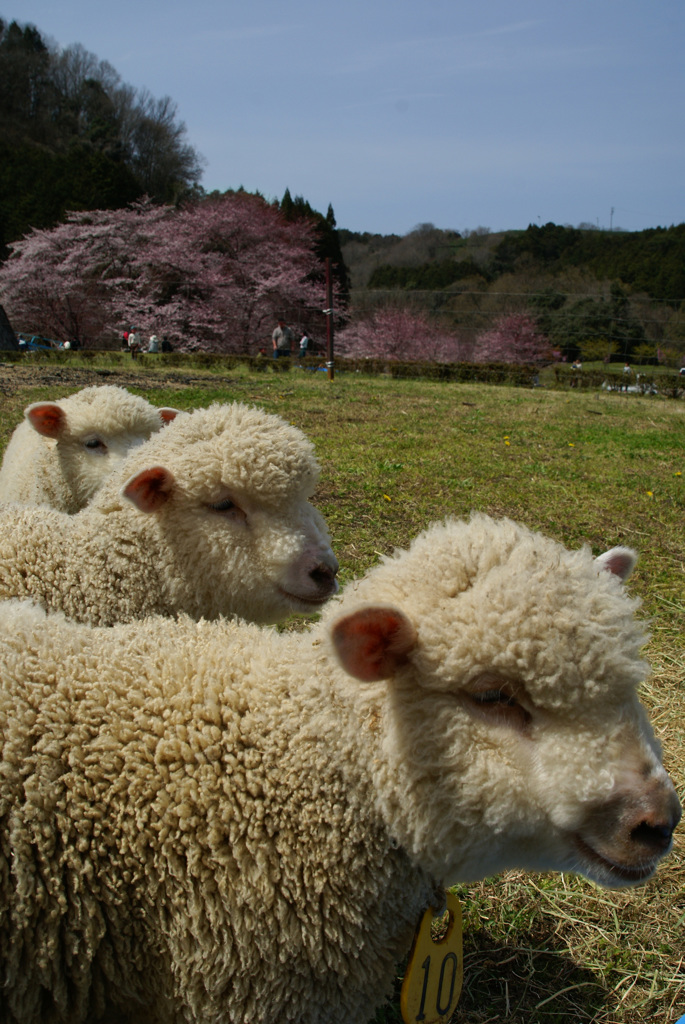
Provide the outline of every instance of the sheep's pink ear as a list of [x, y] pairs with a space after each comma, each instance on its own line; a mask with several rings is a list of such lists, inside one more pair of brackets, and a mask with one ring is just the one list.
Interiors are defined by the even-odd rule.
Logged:
[[617, 576], [623, 581], [627, 580], [636, 565], [638, 555], [631, 549], [624, 547], [615, 547], [598, 556], [595, 560], [597, 565], [604, 571], [608, 571]]
[[164, 424], [167, 424], [173, 421], [180, 412], [180, 410], [170, 407], [161, 407], [157, 410]]
[[358, 610], [338, 620], [332, 630], [332, 638], [336, 654], [343, 668], [352, 676], [364, 682], [374, 682], [388, 678], [407, 662], [407, 656], [416, 644], [417, 634], [413, 625], [401, 611], [387, 606], [374, 606]]
[[55, 439], [60, 435], [66, 425], [67, 419], [65, 412], [60, 406], [52, 402], [40, 402], [28, 406], [25, 411], [25, 418], [38, 433], [44, 436]]
[[142, 470], [130, 478], [122, 489], [121, 494], [130, 501], [141, 511], [147, 513], [152, 513], [161, 509], [171, 496], [173, 490], [174, 476], [164, 467], [159, 466]]

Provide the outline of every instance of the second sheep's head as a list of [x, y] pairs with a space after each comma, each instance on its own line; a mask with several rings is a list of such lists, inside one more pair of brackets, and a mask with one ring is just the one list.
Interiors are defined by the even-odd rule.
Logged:
[[180, 418], [151, 442], [130, 455], [127, 464], [130, 475], [119, 493], [142, 513], [155, 518], [172, 558], [167, 583], [171, 602], [194, 615], [210, 618], [233, 613], [255, 622], [273, 623], [293, 613], [312, 613], [336, 593], [338, 564], [331, 548], [326, 522], [309, 501], [318, 482], [319, 470], [312, 444], [301, 431], [281, 418], [257, 408], [233, 403], [196, 410]]

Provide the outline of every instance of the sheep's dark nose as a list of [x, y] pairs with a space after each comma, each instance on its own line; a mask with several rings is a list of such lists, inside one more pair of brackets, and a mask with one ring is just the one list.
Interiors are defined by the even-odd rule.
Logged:
[[655, 852], [662, 852], [668, 849], [672, 840], [673, 833], [681, 818], [681, 810], [678, 806], [671, 814], [665, 815], [662, 820], [644, 820], [631, 829], [630, 838], [633, 842]]
[[308, 574], [321, 594], [335, 594], [338, 588], [336, 577], [339, 568], [339, 564], [336, 558], [332, 555], [328, 560], [319, 562]]

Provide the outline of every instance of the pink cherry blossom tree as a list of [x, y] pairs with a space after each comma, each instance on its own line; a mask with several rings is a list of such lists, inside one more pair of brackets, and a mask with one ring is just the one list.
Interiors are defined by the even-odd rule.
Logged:
[[474, 361], [479, 362], [540, 363], [552, 358], [551, 346], [547, 338], [538, 331], [534, 319], [524, 312], [502, 316], [493, 328], [478, 335], [475, 342]]
[[306, 222], [287, 223], [277, 209], [259, 197], [242, 193], [205, 201], [187, 207], [161, 221], [152, 235], [132, 251], [122, 277], [106, 282], [112, 293], [111, 304], [122, 322], [132, 322], [144, 329], [175, 337], [179, 350], [247, 351], [252, 344], [269, 336], [279, 315], [291, 320], [305, 314], [308, 307], [322, 308], [324, 288], [313, 279], [318, 266], [314, 250], [313, 228]]
[[148, 230], [157, 219], [166, 215], [164, 208], [142, 203], [133, 209], [71, 214], [66, 222], [51, 230], [33, 230], [22, 240], [12, 245], [12, 254], [0, 270], [0, 290], [15, 322], [22, 328], [63, 340], [82, 342], [105, 332], [111, 315], [104, 280], [120, 275], [126, 263], [131, 240], [137, 237], [143, 224]]
[[260, 341], [267, 341], [276, 318], [305, 319], [308, 308], [322, 309], [323, 297], [320, 269], [315, 254], [313, 229], [305, 220], [287, 224], [279, 210], [261, 197], [242, 192], [192, 203], [178, 210], [142, 202], [128, 209], [71, 214], [66, 223], [50, 231], [35, 231], [14, 246], [12, 255], [0, 271], [0, 299], [17, 325], [63, 340], [77, 340], [87, 344], [102, 333], [119, 334], [125, 327], [169, 337], [178, 351], [244, 352]]
[[465, 357], [460, 352], [459, 340], [432, 321], [423, 313], [404, 308], [386, 307], [357, 317], [343, 330], [336, 335], [336, 349], [341, 356], [352, 358], [381, 358], [393, 360], [405, 360], [451, 362]]

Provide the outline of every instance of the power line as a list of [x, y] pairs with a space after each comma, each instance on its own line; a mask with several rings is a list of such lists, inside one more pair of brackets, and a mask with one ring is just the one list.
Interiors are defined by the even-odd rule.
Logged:
[[[481, 298], [494, 299], [501, 297], [514, 298], [522, 298], [529, 301], [537, 296], [544, 295], [544, 292], [517, 292], [485, 291], [452, 291], [441, 289], [357, 288], [351, 288], [351, 295], [357, 300], [364, 295], [421, 296], [444, 296], [455, 298], [476, 296]], [[685, 301], [685, 296], [677, 298], [661, 299], [647, 297], [645, 301], [650, 305], [662, 305], [671, 307]], [[566, 299], [573, 298], [594, 300], [597, 296], [587, 292], [576, 293], [564, 291], [556, 294], [563, 295]], [[628, 302], [632, 296], [626, 296]], [[600, 299], [605, 298], [600, 295]]]

